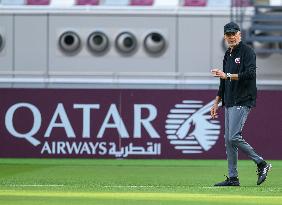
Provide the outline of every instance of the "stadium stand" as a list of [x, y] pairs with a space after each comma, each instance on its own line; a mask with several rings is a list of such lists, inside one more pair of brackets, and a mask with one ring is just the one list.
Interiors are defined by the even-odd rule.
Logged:
[[152, 6], [154, 2], [154, 0], [131, 0], [130, 5], [135, 6]]
[[154, 0], [120, 0], [116, 1], [118, 0], [77, 0], [76, 3], [76, 5], [97, 5], [114, 6], [129, 6], [127, 5], [136, 6], [149, 6], [153, 5], [154, 1]]
[[76, 0], [76, 5], [99, 5], [100, 4], [100, 0]]
[[251, 26], [248, 30], [246, 40], [252, 44], [257, 43], [265, 45], [256, 48], [256, 52], [261, 53], [282, 53], [282, 26], [282, 6], [260, 5], [255, 5], [255, 13], [252, 18]]
[[178, 5], [190, 7], [231, 7], [229, 6], [236, 7], [249, 7], [257, 5], [272, 6], [282, 6], [282, 0], [0, 0], [0, 5], [6, 6], [36, 5], [65, 6], [86, 5], [84, 6], [90, 5], [113, 6], [178, 6]]
[[185, 0], [183, 6], [206, 6], [207, 4], [207, 0]]
[[[244, 22], [244, 32], [249, 29], [250, 44], [258, 51], [262, 48], [273, 55], [268, 58], [262, 58], [258, 54], [258, 67], [268, 69], [260, 69], [258, 73], [260, 78], [269, 80], [270, 84], [277, 83], [282, 75], [281, 68], [281, 56], [278, 51], [282, 48], [281, 30], [281, 11], [276, 7], [267, 8], [251, 7], [254, 1], [243, 0], [239, 3], [230, 4], [232, 0], [75, 0], [0, 0], [0, 48], [0, 73], [3, 79], [0, 83], [7, 82], [7, 86], [14, 85], [9, 82], [39, 82], [51, 81], [56, 78], [69, 79], [69, 83], [86, 82], [90, 77], [92, 82], [115, 82], [115, 78], [124, 83], [128, 79], [132, 82], [151, 83], [161, 82], [166, 83], [171, 79], [171, 84], [199, 84], [205, 88], [209, 88], [217, 83], [208, 74], [210, 67], [220, 67], [224, 50], [222, 44], [222, 27], [230, 18], [231, 7], [235, 7], [246, 11]], [[259, 14], [270, 18], [274, 12], [277, 18], [274, 22], [257, 20]], [[264, 0], [256, 0], [259, 5], [270, 6], [276, 2]], [[80, 76], [77, 82], [71, 76]], [[275, 46], [269, 39], [276, 40]], [[210, 37], [206, 38], [206, 33], [211, 33]], [[40, 34], [35, 36], [33, 30]], [[36, 56], [32, 60], [29, 56]], [[5, 76], [12, 77], [6, 80]], [[260, 42], [260, 47], [256, 46]]]
[[26, 4], [29, 5], [38, 5], [42, 6], [45, 5], [49, 5], [50, 4], [50, 0], [26, 0]]

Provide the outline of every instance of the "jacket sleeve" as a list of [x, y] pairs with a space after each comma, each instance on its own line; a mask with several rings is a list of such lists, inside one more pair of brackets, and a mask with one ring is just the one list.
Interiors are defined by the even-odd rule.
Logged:
[[223, 94], [223, 85], [224, 87], [223, 83], [223, 79], [220, 79], [220, 83], [217, 95], [218, 96], [221, 98], [224, 96], [222, 96]]
[[239, 80], [251, 80], [256, 78], [256, 55], [254, 51], [250, 48], [248, 48], [245, 52], [244, 58], [242, 64], [243, 62], [243, 72], [239, 72], [238, 76]]
[[[224, 88], [225, 84], [224, 86], [224, 80], [220, 78], [220, 83], [217, 95], [218, 96], [221, 98], [223, 98]], [[223, 62], [222, 66], [223, 65], [222, 69], [223, 67], [223, 72], [225, 72], [225, 67], [226, 61], [227, 51], [224, 56]]]

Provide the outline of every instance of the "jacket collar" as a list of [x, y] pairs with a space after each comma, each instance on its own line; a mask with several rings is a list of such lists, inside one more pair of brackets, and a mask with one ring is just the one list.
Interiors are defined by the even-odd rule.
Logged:
[[[240, 49], [242, 45], [242, 41], [240, 41], [239, 44], [234, 47], [232, 51], [232, 55], [234, 53], [237, 53], [239, 49]], [[228, 52], [230, 55], [231, 49], [231, 48], [228, 48]]]

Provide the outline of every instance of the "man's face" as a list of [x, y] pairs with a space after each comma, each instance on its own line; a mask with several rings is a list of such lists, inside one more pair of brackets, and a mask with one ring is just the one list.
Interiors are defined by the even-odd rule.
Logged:
[[238, 32], [234, 33], [236, 32], [226, 33], [224, 36], [224, 38], [228, 46], [232, 48], [233, 47], [237, 45], [241, 40], [241, 34], [239, 30]]

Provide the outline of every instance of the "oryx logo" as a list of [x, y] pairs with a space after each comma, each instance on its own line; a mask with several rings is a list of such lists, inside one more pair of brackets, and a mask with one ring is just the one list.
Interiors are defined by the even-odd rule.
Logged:
[[181, 150], [183, 154], [187, 154], [200, 153], [207, 151], [214, 145], [218, 139], [220, 132], [220, 125], [218, 120], [214, 120], [210, 118], [210, 110], [214, 102], [212, 100], [209, 104], [204, 105], [202, 101], [189, 100], [183, 100], [181, 104], [176, 104], [175, 107], [171, 109], [167, 117], [166, 124], [166, 133], [168, 138], [176, 150]]

